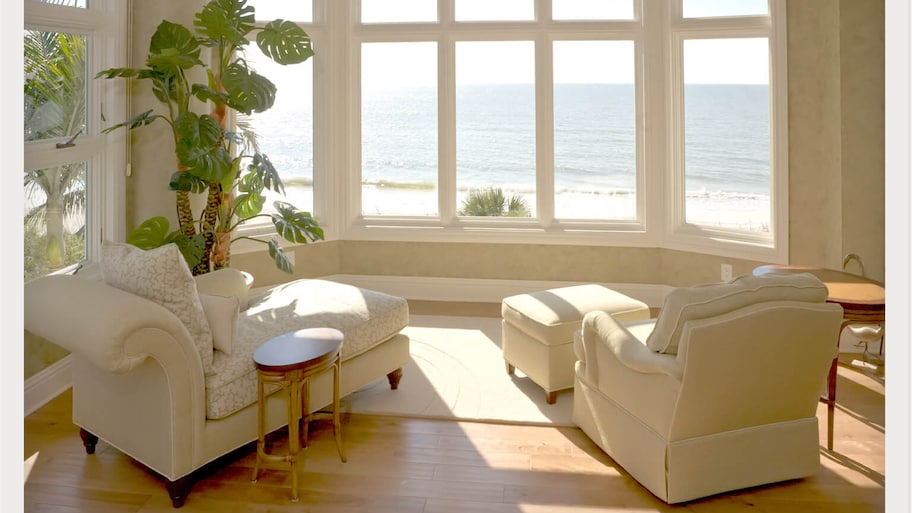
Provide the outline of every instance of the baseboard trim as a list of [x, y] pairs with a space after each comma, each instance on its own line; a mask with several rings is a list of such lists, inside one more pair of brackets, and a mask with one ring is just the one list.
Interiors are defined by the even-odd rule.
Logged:
[[[550, 281], [510, 280], [496, 279], [473, 279], [429, 277], [366, 275], [338, 274], [323, 277], [326, 279], [416, 300], [458, 301], [475, 302], [499, 302], [511, 295], [594, 282]], [[627, 283], [600, 283], [603, 285], [635, 299], [642, 301], [651, 307], [661, 307], [665, 297], [673, 288], [665, 285]]]
[[72, 386], [72, 355], [68, 355], [24, 381], [24, 415], [27, 416], [46, 404], [55, 397]]

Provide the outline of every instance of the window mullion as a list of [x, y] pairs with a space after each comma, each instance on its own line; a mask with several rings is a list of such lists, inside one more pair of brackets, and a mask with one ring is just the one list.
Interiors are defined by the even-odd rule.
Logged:
[[440, 38], [438, 45], [438, 203], [439, 213], [441, 221], [444, 225], [452, 224], [456, 219], [456, 112], [455, 75], [455, 39], [447, 33]]
[[535, 98], [536, 102], [535, 114], [536, 136], [536, 208], [538, 217], [543, 227], [547, 227], [551, 225], [554, 219], [555, 210], [554, 161], [554, 110], [553, 93], [554, 89], [553, 70], [553, 39], [542, 33], [536, 40]]

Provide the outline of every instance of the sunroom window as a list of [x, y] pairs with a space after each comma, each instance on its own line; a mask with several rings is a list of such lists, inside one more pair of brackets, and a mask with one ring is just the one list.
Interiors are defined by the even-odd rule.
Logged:
[[123, 28], [109, 28], [111, 18], [123, 13], [122, 3], [109, 0], [61, 0], [52, 2], [24, 1], [25, 29], [23, 33], [24, 155], [24, 282], [51, 273], [66, 272], [83, 263], [97, 260], [101, 240], [105, 233], [114, 238], [123, 225], [122, 176], [124, 165], [124, 140], [122, 136], [101, 134], [103, 117], [118, 119], [124, 115], [124, 91], [113, 85], [108, 87], [93, 80], [94, 73], [103, 68], [124, 64], [113, 52], [102, 51], [102, 41], [122, 49]]
[[306, 172], [296, 165], [277, 166], [285, 178], [312, 183], [313, 213], [330, 229], [330, 238], [373, 240], [489, 242], [658, 246], [769, 260], [779, 259], [786, 252], [786, 127], [783, 0], [736, 2], [609, 0], [514, 0], [499, 2], [468, 0], [320, 0], [308, 5], [310, 12], [294, 15], [313, 39], [316, 53], [308, 75], [287, 76], [284, 70], [263, 70], [294, 103], [278, 111], [299, 121], [258, 125], [257, 133], [264, 145], [289, 139], [295, 143], [270, 150], [274, 162], [309, 162]]

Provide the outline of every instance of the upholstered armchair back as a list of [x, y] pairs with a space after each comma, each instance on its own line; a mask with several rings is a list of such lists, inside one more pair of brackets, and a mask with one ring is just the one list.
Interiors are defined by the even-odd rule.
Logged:
[[838, 328], [842, 315], [842, 309], [835, 304], [792, 301], [774, 301], [754, 304], [717, 316], [687, 321], [682, 328], [677, 357], [683, 368], [683, 376], [669, 435], [671, 441], [814, 416], [817, 403], [832, 359], [836, 356]]

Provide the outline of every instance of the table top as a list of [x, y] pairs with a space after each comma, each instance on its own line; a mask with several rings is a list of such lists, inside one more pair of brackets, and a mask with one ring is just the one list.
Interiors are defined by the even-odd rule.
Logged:
[[828, 290], [828, 301], [841, 304], [845, 308], [850, 308], [858, 310], [882, 310], [885, 306], [885, 290], [882, 282], [844, 271], [806, 266], [784, 265], [765, 265], [757, 267], [752, 271], [755, 276], [771, 273], [797, 273], [806, 272], [812, 274], [821, 280], [826, 286]]
[[335, 359], [340, 352], [344, 337], [341, 331], [331, 328], [310, 328], [287, 333], [270, 339], [255, 350], [253, 357], [256, 367], [261, 370], [279, 372], [297, 369], [307, 369]]

